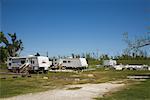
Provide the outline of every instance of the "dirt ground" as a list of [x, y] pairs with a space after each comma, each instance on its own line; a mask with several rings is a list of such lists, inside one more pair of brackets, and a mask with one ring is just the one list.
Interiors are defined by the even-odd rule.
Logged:
[[1, 99], [4, 100], [93, 100], [93, 98], [97, 97], [101, 97], [108, 92], [111, 92], [116, 90], [119, 89], [119, 88], [124, 86], [126, 84], [120, 83], [120, 84], [117, 82], [107, 82], [109, 83], [93, 84], [88, 84], [72, 85], [67, 85], [65, 88], [61, 89], [50, 90], [45, 92], [35, 93], [25, 94], [27, 95], [21, 95], [5, 99]]

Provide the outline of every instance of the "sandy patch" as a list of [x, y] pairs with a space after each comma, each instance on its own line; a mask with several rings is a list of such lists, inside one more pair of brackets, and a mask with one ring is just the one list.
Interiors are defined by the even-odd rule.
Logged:
[[[124, 86], [126, 84], [120, 83], [120, 84], [116, 82], [109, 82], [109, 83], [93, 84], [87, 84], [73, 85], [69, 85], [62, 89], [58, 89], [46, 91], [47, 92], [33, 93], [32, 95], [32, 93], [24, 95], [21, 95], [5, 99], [1, 99], [4, 100], [92, 100], [93, 98], [102, 96], [107, 93], [117, 89], [120, 87]], [[81, 88], [76, 88], [76, 87], [80, 87]], [[71, 88], [73, 89], [70, 89]]]

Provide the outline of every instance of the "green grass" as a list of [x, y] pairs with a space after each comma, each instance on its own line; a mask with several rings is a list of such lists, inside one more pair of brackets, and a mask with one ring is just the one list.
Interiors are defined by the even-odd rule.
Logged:
[[[111, 81], [121, 80], [126, 79], [126, 78], [128, 75], [139, 74], [143, 74], [150, 73], [149, 71], [130, 71], [126, 70], [122, 71], [108, 70], [103, 69], [105, 68], [100, 68], [94, 71], [90, 71], [74, 73], [60, 72], [54, 73], [56, 72], [49, 72], [48, 74], [44, 74], [36, 75], [38, 74], [33, 74], [32, 77], [26, 78], [28, 77], [20, 77], [15, 79], [11, 77], [14, 75], [2, 75], [1, 73], [0, 77], [8, 77], [5, 79], [0, 79], [0, 98], [4, 98], [18, 95], [23, 94], [37, 92], [49, 90], [49, 89], [62, 88], [66, 85], [76, 84], [93, 83], [99, 83]], [[43, 77], [48, 77], [48, 79], [43, 79]], [[93, 76], [90, 76], [91, 75]]]
[[[36, 92], [45, 91], [49, 89], [61, 88], [65, 86], [64, 85], [72, 84], [76, 84], [76, 81], [75, 83], [74, 78], [71, 78], [71, 75], [73, 75], [76, 73], [50, 73], [46, 74], [41, 74], [39, 75], [33, 74], [32, 77], [22, 77], [18, 76], [20, 77], [13, 79], [15, 78], [11, 78], [15, 75], [0, 75], [0, 77], [8, 77], [5, 79], [0, 79], [0, 98], [4, 98], [18, 95], [23, 94]], [[43, 77], [48, 77], [48, 79], [43, 79]]]
[[7, 69], [7, 65], [5, 64], [0, 64], [0, 69]]
[[5, 64], [0, 64], [0, 72], [8, 72], [7, 67], [7, 65]]
[[113, 93], [112, 93], [108, 95], [104, 96], [104, 98], [99, 98], [96, 100], [150, 100], [150, 80], [146, 80], [148, 81], [144, 81], [137, 84], [133, 84], [124, 88], [123, 90]]
[[0, 80], [1, 81], [0, 84], [0, 96], [1, 98], [13, 96], [21, 94], [29, 93], [34, 92], [43, 91], [48, 89], [49, 88], [45, 88], [44, 85], [49, 83], [45, 80], [41, 79], [38, 78], [38, 80], [35, 78], [36, 79], [32, 78], [22, 78], [12, 79], [11, 78], [4, 80]]

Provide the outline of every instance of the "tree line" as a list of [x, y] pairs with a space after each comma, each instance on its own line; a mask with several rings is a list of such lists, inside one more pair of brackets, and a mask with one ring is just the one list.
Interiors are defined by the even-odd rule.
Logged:
[[[79, 57], [85, 58], [87, 59], [89, 63], [93, 64], [97, 64], [101, 61], [102, 62], [103, 60], [107, 60], [111, 59], [120, 60], [150, 60], [149, 51], [144, 51], [138, 48], [140, 46], [136, 45], [136, 44], [143, 43], [145, 43], [142, 41], [146, 41], [142, 38], [143, 39], [139, 39], [133, 42], [135, 43], [133, 43], [129, 40], [127, 39], [129, 38], [125, 38], [125, 44], [126, 42], [128, 46], [125, 50], [123, 54], [114, 56], [109, 56], [108, 54], [104, 54], [98, 55], [98, 53], [96, 52], [85, 53], [79, 54], [75, 54], [73, 53], [71, 54], [72, 58], [81, 58]], [[9, 33], [5, 34], [2, 32], [0, 32], [0, 63], [2, 63], [6, 62], [7, 58], [8, 57], [12, 57], [19, 56], [21, 51], [24, 49], [23, 43], [21, 39], [18, 39], [17, 35], [15, 34], [17, 33]], [[146, 38], [149, 44], [150, 42], [150, 38], [149, 36], [147, 37]], [[58, 58], [67, 58], [64, 56], [57, 56], [59, 57], [55, 57]], [[135, 45], [138, 46], [135, 49], [131, 49], [131, 47], [135, 47]], [[38, 56], [41, 54], [37, 53], [37, 57]], [[129, 51], [127, 52], [126, 50], [127, 50]]]

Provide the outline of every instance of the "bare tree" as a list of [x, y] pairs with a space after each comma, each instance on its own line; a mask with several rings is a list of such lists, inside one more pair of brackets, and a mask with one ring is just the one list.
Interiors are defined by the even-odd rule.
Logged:
[[150, 46], [150, 33], [148, 32], [147, 31], [146, 35], [138, 38], [134, 38], [136, 39], [131, 41], [132, 40], [129, 40], [128, 36], [128, 32], [125, 32], [124, 34], [123, 32], [124, 40], [127, 44], [128, 46], [124, 51], [125, 54], [130, 55], [133, 53], [136, 55], [140, 54], [144, 54], [142, 53], [146, 52], [141, 49], [142, 48], [146, 46]]

